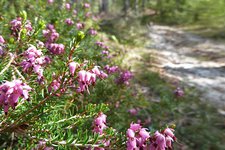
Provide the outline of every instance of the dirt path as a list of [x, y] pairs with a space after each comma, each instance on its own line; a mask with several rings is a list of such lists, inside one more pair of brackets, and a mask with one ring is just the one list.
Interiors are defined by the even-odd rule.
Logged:
[[167, 76], [175, 78], [184, 82], [191, 86], [195, 86], [200, 91], [202, 96], [201, 99], [206, 100], [219, 107], [225, 110], [225, 43], [209, 40], [211, 39], [205, 39], [178, 29], [165, 26], [152, 25], [149, 29], [149, 37], [152, 41], [147, 49], [151, 50], [157, 57], [157, 66], [163, 70]]

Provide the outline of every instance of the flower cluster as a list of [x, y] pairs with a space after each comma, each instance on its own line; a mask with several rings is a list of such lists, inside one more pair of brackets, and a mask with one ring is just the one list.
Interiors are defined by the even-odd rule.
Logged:
[[82, 92], [87, 91], [89, 93], [88, 87], [91, 85], [94, 85], [96, 81], [96, 76], [102, 79], [106, 78], [108, 75], [102, 71], [99, 70], [97, 66], [95, 66], [92, 70], [88, 71], [82, 70], [78, 72], [78, 78], [79, 86], [77, 90], [78, 93], [84, 93]]
[[44, 57], [42, 52], [41, 50], [37, 50], [35, 46], [33, 46], [29, 47], [24, 53], [24, 55], [25, 59], [21, 62], [21, 67], [22, 67], [24, 72], [34, 71], [38, 76], [38, 81], [41, 82], [42, 82], [43, 78], [43, 65], [49, 63], [50, 61], [51, 60], [47, 57]]
[[59, 37], [59, 33], [56, 32], [54, 25], [50, 24], [49, 23], [44, 31], [43, 29], [43, 34], [46, 39], [46, 45], [47, 45], [56, 41]]
[[55, 42], [59, 37], [59, 33], [56, 32], [54, 25], [50, 24], [48, 24], [46, 30], [43, 30], [43, 34], [46, 39], [45, 47], [50, 51], [50, 53], [57, 55], [62, 54], [64, 52], [65, 48], [66, 47], [62, 44], [52, 43]]
[[93, 29], [90, 29], [89, 32], [90, 35], [97, 35], [97, 31]]
[[55, 91], [59, 89], [61, 84], [60, 81], [60, 77], [59, 79], [55, 79], [53, 80], [48, 88], [48, 91], [51, 92], [53, 88], [54, 92]]
[[173, 132], [174, 132], [174, 129], [168, 128], [166, 128], [166, 129], [161, 132], [161, 133], [157, 131], [155, 132], [153, 137], [151, 137], [151, 139], [150, 150], [161, 150], [172, 149], [172, 141], [173, 143], [176, 139], [176, 138]]
[[52, 43], [48, 45], [48, 49], [50, 52], [51, 53], [57, 55], [58, 55], [62, 54], [65, 50], [65, 46], [62, 44]]
[[[93, 123], [93, 127], [94, 127], [93, 131], [94, 133], [98, 133], [99, 135], [103, 135], [103, 133], [104, 129], [105, 129], [107, 128], [106, 123], [106, 118], [107, 116], [101, 112], [100, 112], [96, 118], [95, 119]], [[99, 143], [100, 143], [104, 145], [106, 147], [110, 145], [110, 140], [104, 139], [98, 142]], [[100, 147], [96, 148], [94, 149], [96, 150], [105, 150], [104, 148]]]
[[13, 35], [16, 35], [17, 32], [21, 30], [22, 26], [22, 18], [19, 17], [15, 19], [10, 22], [11, 28], [10, 28], [13, 33]]
[[101, 135], [102, 133], [103, 135], [103, 131], [106, 127], [107, 129], [106, 122], [106, 118], [107, 116], [101, 112], [99, 114], [95, 119], [93, 125], [94, 127], [93, 132], [98, 133]]
[[102, 71], [98, 69], [100, 68], [97, 66], [96, 66], [90, 71], [95, 74], [100, 78], [103, 79], [108, 77], [108, 75]]
[[107, 65], [103, 68], [108, 72], [106, 73], [111, 74], [117, 72], [119, 70], [118, 66], [114, 66], [110, 67], [111, 66]]
[[65, 6], [66, 9], [69, 10], [71, 9], [71, 7], [70, 3], [66, 3]]
[[85, 15], [86, 18], [90, 17], [92, 15], [91, 12], [87, 12]]
[[75, 23], [69, 18], [68, 17], [65, 21], [65, 23], [69, 26], [73, 25]]
[[74, 74], [77, 68], [80, 67], [80, 64], [76, 62], [70, 62], [69, 65], [70, 74], [73, 76], [74, 76]]
[[139, 110], [139, 108], [132, 108], [128, 110], [129, 113], [134, 116], [138, 114]]
[[77, 15], [77, 10], [75, 8], [73, 11], [73, 15], [77, 16], [75, 15]]
[[96, 74], [89, 72], [90, 71], [81, 70], [80, 72], [79, 70], [78, 77], [79, 86], [77, 90], [78, 93], [82, 93], [87, 90], [89, 94], [88, 86], [89, 87], [90, 85], [94, 85], [96, 81]]
[[90, 8], [90, 4], [88, 3], [84, 3], [84, 7], [86, 8]]
[[18, 103], [18, 100], [21, 96], [24, 99], [29, 100], [29, 95], [28, 93], [31, 89], [31, 87], [24, 83], [20, 80], [14, 80], [10, 82], [8, 81], [7, 81], [1, 85], [0, 86], [0, 106], [3, 106], [5, 114], [7, 114], [9, 107], [12, 107], [14, 110], [17, 105]]
[[104, 42], [97, 41], [95, 44], [100, 47], [106, 50], [108, 50], [110, 48], [103, 43]]
[[[18, 32], [22, 29], [22, 18], [19, 17], [15, 19], [10, 22], [11, 28], [10, 28], [12, 32], [12, 35], [16, 37], [18, 36]], [[30, 21], [28, 20], [26, 21], [24, 26], [27, 31], [32, 31], [32, 29], [33, 29]]]
[[177, 87], [174, 91], [175, 96], [178, 97], [183, 97], [184, 96], [184, 92], [181, 88]]
[[99, 47], [103, 49], [101, 53], [102, 53], [103, 56], [107, 56], [107, 58], [110, 58], [112, 56], [109, 56], [109, 47], [102, 42], [98, 41], [95, 43], [95, 44]]
[[50, 4], [54, 3], [54, 0], [48, 0], [49, 5]]
[[155, 150], [161, 150], [172, 149], [172, 142], [177, 139], [176, 138], [173, 132], [174, 132], [174, 130], [170, 128], [167, 128], [160, 133], [159, 131], [156, 131], [152, 137], [151, 137], [149, 132], [147, 132], [145, 128], [141, 128], [143, 127], [139, 124], [130, 123], [130, 127], [127, 131], [127, 150], [137, 150], [141, 149]]
[[131, 122], [130, 127], [127, 131], [127, 150], [142, 149], [146, 149], [147, 147], [147, 142], [150, 137], [149, 133], [147, 132], [145, 128], [142, 128], [140, 124], [134, 124], [132, 123]]
[[116, 80], [117, 85], [118, 84], [122, 84], [129, 85], [129, 81], [133, 76], [131, 72], [129, 71], [122, 71], [120, 74], [119, 78], [117, 79]]
[[84, 23], [77, 23], [76, 26], [78, 30], [80, 30], [84, 28], [85, 27]]

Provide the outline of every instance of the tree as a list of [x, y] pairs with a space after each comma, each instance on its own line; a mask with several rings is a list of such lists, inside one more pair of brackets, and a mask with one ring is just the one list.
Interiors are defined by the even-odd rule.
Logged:
[[107, 13], [108, 11], [108, 5], [109, 1], [107, 0], [100, 0], [100, 4], [99, 11], [101, 13]]
[[124, 5], [123, 10], [125, 15], [127, 15], [127, 13], [130, 7], [130, 0], [124, 0]]

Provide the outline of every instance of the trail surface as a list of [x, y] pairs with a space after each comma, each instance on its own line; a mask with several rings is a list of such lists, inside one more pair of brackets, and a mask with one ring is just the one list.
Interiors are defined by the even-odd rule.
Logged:
[[157, 61], [157, 66], [163, 70], [167, 76], [175, 78], [182, 81], [188, 85], [196, 87], [201, 93], [201, 99], [212, 103], [220, 108], [225, 109], [225, 43], [214, 41], [210, 39], [206, 39], [190, 33], [181, 30], [176, 28], [164, 26], [153, 25], [149, 27], [149, 37], [152, 41], [150, 45], [147, 46], [156, 57]]

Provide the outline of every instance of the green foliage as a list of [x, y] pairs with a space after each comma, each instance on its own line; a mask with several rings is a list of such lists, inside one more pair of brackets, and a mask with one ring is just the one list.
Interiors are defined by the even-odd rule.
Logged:
[[[14, 111], [10, 108], [6, 116], [2, 110], [0, 113], [0, 149], [8, 148], [9, 149], [29, 149], [36, 148], [40, 141], [46, 142], [46, 146], [52, 146], [57, 149], [83, 149], [89, 147], [105, 147], [101, 141], [110, 139], [112, 149], [124, 149], [126, 139], [125, 132], [131, 122], [136, 121], [138, 116], [131, 116], [128, 110], [135, 107], [145, 110], [148, 106], [148, 102], [138, 93], [134, 93], [135, 89], [128, 87], [124, 85], [116, 85], [115, 80], [119, 75], [119, 73], [112, 74], [105, 80], [98, 79], [96, 85], [88, 88], [90, 95], [87, 91], [82, 94], [76, 92], [78, 85], [78, 71], [83, 70], [90, 70], [95, 66], [101, 66], [101, 70], [106, 64], [115, 65], [118, 60], [109, 59], [101, 54], [102, 49], [96, 46], [95, 42], [102, 39], [97, 36], [93, 36], [89, 34], [89, 28], [98, 28], [98, 21], [94, 21], [84, 15], [89, 11], [85, 10], [82, 3], [71, 5], [71, 11], [65, 10], [65, 1], [59, 1], [52, 4], [48, 4], [44, 1], [22, 0], [11, 1], [1, 0], [0, 2], [1, 8], [0, 33], [6, 41], [4, 49], [5, 53], [0, 56], [0, 70], [1, 68], [0, 80], [1, 84], [7, 81], [11, 81], [15, 79], [19, 79], [30, 86], [32, 89], [29, 93], [29, 102], [20, 98]], [[52, 62], [43, 67], [44, 83], [37, 82], [38, 75], [30, 69], [26, 73], [20, 64], [24, 59], [24, 53], [30, 46], [35, 46], [45, 55], [49, 56]], [[65, 52], [60, 55], [55, 55], [49, 52], [48, 48], [39, 46], [39, 42], [43, 42], [46, 40], [42, 33], [47, 24], [53, 24], [56, 30], [60, 35], [56, 43], [61, 43], [65, 45]], [[100, 112], [108, 114], [107, 124], [108, 128], [105, 130], [103, 136], [93, 132], [93, 121]], [[10, 30], [10, 21], [20, 16], [22, 20], [21, 30], [16, 31], [14, 36]], [[75, 23], [80, 22], [85, 23], [85, 28], [81, 31], [76, 29], [75, 25], [69, 27], [65, 22], [65, 18], [71, 18]], [[68, 64], [73, 61], [82, 64], [77, 68], [74, 76], [70, 75]], [[52, 90], [51, 84], [57, 79], [61, 84], [57, 90]], [[33, 31], [29, 32], [26, 28], [26, 24], [29, 20], [32, 24]], [[74, 15], [72, 9], [79, 8], [78, 14]], [[114, 54], [119, 55], [118, 51], [109, 50]], [[143, 119], [147, 115], [143, 114], [139, 119]], [[71, 86], [71, 82], [77, 86]], [[115, 40], [117, 38], [111, 37]]]
[[[197, 90], [193, 87], [191, 88], [187, 87], [183, 90], [185, 90], [185, 96], [181, 98], [177, 97], [173, 94], [173, 90], [176, 89], [176, 85], [174, 85], [173, 81], [169, 82], [159, 74], [151, 71], [142, 72], [137, 74], [136, 78], [140, 84], [150, 88], [151, 94], [152, 96], [150, 104], [146, 111], [150, 114], [153, 123], [150, 128], [154, 129], [165, 124], [173, 125], [174, 123], [176, 126], [177, 132], [176, 134], [180, 145], [175, 145], [176, 148], [179, 149], [183, 146], [189, 149], [199, 149], [203, 150], [208, 149], [223, 149], [224, 142], [223, 138], [224, 134], [223, 120], [224, 120], [222, 115], [218, 114], [217, 110], [209, 104], [206, 103], [199, 100], [199, 95], [197, 94]], [[150, 58], [142, 57], [145, 58], [141, 64], [137, 66], [139, 70], [143, 70], [146, 66], [146, 65]]]

